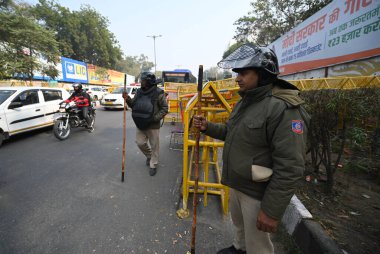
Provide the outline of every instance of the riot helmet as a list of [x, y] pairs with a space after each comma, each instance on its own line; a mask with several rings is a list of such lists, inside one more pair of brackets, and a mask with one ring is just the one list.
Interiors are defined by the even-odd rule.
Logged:
[[224, 59], [219, 62], [218, 65], [221, 68], [228, 69], [232, 69], [232, 71], [237, 72], [241, 69], [247, 69], [251, 68], [257, 70], [259, 74], [259, 84], [264, 85], [269, 83], [275, 79], [279, 73], [279, 67], [277, 57], [275, 53], [270, 49], [266, 47], [259, 47], [251, 43], [244, 44], [234, 51]]
[[75, 83], [72, 85], [75, 92], [80, 92], [82, 89], [82, 84], [80, 83]]
[[157, 82], [156, 76], [151, 72], [142, 72], [140, 76], [141, 80], [141, 81], [146, 80], [149, 86], [153, 86], [158, 84], [160, 82]]

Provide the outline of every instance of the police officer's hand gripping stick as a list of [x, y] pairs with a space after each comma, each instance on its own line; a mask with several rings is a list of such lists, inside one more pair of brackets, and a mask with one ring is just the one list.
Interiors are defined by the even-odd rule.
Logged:
[[[126, 146], [126, 108], [127, 106], [126, 102], [126, 98], [123, 98], [124, 100], [123, 118], [123, 142], [122, 159], [122, 168], [121, 181], [124, 182], [125, 162], [126, 153], [125, 155]], [[126, 92], [126, 80], [127, 74], [124, 74], [124, 89], [123, 93], [125, 96]]]
[[[195, 245], [196, 223], [197, 201], [198, 182], [199, 180], [199, 175], [198, 171], [199, 167], [199, 150], [200, 132], [200, 128], [197, 128], [196, 133], [195, 153], [196, 157], [195, 164], [195, 180], [194, 185], [193, 206], [193, 214], [192, 229], [191, 250], [191, 254], [195, 254]], [[198, 115], [202, 114], [201, 113], [202, 87], [203, 75], [203, 65], [199, 65], [198, 80], [198, 85], [197, 89], [198, 93], [197, 112]]]

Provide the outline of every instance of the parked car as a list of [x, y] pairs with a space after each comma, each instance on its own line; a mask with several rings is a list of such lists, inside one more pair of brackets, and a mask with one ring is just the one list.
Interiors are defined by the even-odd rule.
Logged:
[[[124, 90], [124, 87], [119, 87], [115, 89], [109, 94], [106, 94], [102, 100], [100, 101], [100, 105], [104, 107], [104, 109], [118, 108], [122, 108], [124, 107], [124, 103], [123, 99], [122, 94]], [[133, 86], [126, 86], [126, 91], [131, 98], [133, 98], [136, 92], [139, 87]]]
[[84, 89], [90, 96], [93, 101], [100, 101], [104, 96], [104, 95], [108, 93], [106, 92], [100, 87], [96, 87], [91, 86], [84, 88]]
[[48, 126], [53, 125], [53, 115], [59, 108], [59, 103], [68, 98], [69, 94], [65, 89], [59, 88], [35, 87], [0, 87], [0, 146], [4, 140], [16, 134]]

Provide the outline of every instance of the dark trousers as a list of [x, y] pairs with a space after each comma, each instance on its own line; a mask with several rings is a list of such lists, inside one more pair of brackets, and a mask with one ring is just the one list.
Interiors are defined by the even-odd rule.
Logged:
[[82, 109], [82, 115], [86, 122], [89, 127], [91, 123], [91, 120], [89, 114], [89, 107], [84, 107], [80, 108]]

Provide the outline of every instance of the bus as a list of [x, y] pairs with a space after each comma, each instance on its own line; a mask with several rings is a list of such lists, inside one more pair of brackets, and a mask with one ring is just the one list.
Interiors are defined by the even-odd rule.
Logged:
[[197, 81], [195, 77], [196, 76], [193, 76], [190, 70], [186, 69], [176, 69], [172, 71], [162, 71], [162, 79], [163, 83], [167, 82], [178, 83], [196, 83]]

